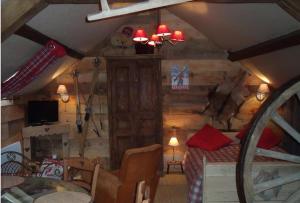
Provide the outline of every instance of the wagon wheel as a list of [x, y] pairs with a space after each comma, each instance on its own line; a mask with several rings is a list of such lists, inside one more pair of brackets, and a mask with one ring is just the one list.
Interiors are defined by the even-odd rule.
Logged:
[[[296, 95], [300, 101], [300, 77], [297, 77], [279, 88], [271, 94], [269, 98], [262, 105], [251, 122], [251, 126], [247, 131], [245, 139], [242, 146], [236, 172], [237, 189], [240, 202], [245, 203], [252, 203], [256, 194], [269, 189], [296, 181], [300, 180], [300, 170], [296, 173], [283, 177], [278, 178], [260, 183], [256, 184], [255, 185], [252, 177], [253, 163], [254, 158], [256, 155], [274, 158], [295, 163], [300, 165], [300, 156], [292, 155], [291, 154], [275, 152], [271, 150], [267, 150], [256, 147], [264, 128], [270, 120], [274, 122], [286, 132], [290, 136], [300, 144], [300, 133], [298, 132], [279, 115], [277, 111], [281, 105], [287, 101], [292, 97]], [[300, 191], [297, 191], [289, 198], [287, 202], [297, 202], [293, 199], [297, 198], [299, 202]]]

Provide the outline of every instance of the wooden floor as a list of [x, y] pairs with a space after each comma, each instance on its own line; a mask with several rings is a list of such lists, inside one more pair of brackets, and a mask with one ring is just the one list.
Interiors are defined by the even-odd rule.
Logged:
[[181, 174], [170, 174], [164, 176], [160, 178], [160, 180], [155, 199], [154, 203], [186, 203], [187, 201], [187, 185], [185, 176]]

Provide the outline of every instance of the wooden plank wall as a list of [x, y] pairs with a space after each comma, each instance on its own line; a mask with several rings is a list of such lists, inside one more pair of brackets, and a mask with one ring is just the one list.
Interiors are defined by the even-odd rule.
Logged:
[[[93, 158], [100, 156], [106, 168], [109, 168], [109, 158], [108, 117], [107, 94], [107, 86], [106, 84], [107, 80], [105, 60], [101, 59], [100, 72], [95, 95], [94, 97], [92, 109], [94, 123], [91, 121], [87, 137], [85, 152], [85, 157]], [[59, 84], [65, 84], [71, 97], [68, 103], [59, 102], [60, 122], [65, 123], [69, 123], [71, 126], [71, 137], [70, 156], [78, 156], [78, 146], [79, 146], [76, 124], [76, 98], [73, 81], [72, 70], [70, 70], [58, 77], [58, 78], [48, 86], [48, 91], [52, 93], [55, 92]], [[82, 121], [84, 121], [85, 105], [89, 92], [93, 74], [94, 66], [94, 58], [85, 58], [76, 67], [79, 72], [79, 85], [81, 104]], [[95, 132], [96, 128], [100, 135], [99, 137]]]
[[[172, 154], [172, 148], [168, 145], [171, 135], [171, 129], [174, 125], [177, 129], [177, 137], [181, 146], [175, 148], [176, 158], [180, 160], [183, 158], [185, 150], [185, 143], [189, 137], [199, 130], [207, 123], [219, 129], [226, 130], [226, 126], [212, 120], [210, 116], [204, 113], [201, 113], [209, 101], [208, 100], [208, 95], [214, 88], [216, 86], [223, 83], [226, 77], [233, 77], [237, 75], [241, 68], [239, 64], [232, 63], [224, 59], [197, 59], [172, 60], [162, 60], [162, 78], [163, 100], [163, 119], [165, 162], [171, 158]], [[244, 125], [248, 123], [261, 104], [255, 99], [255, 92], [260, 80], [253, 76], [249, 75], [245, 81], [245, 85], [248, 89], [250, 93], [245, 102], [241, 107], [239, 112], [231, 122], [233, 130], [240, 130]], [[173, 65], [178, 65], [181, 69], [184, 66], [188, 66], [190, 71], [190, 85], [188, 90], [172, 90], [171, 85], [171, 77], [170, 70]]]
[[[223, 82], [225, 76], [234, 76], [239, 72], [240, 68], [239, 64], [232, 63], [224, 59], [187, 59], [181, 60], [165, 59], [161, 61], [162, 67], [162, 89], [163, 99], [162, 103], [163, 107], [163, 133], [165, 161], [171, 159], [172, 151], [168, 144], [170, 137], [171, 126], [174, 126], [178, 128], [177, 132], [180, 146], [176, 148], [176, 158], [182, 159], [185, 149], [185, 142], [188, 136], [191, 135], [201, 128], [204, 124], [209, 123], [218, 128], [225, 128], [213, 122], [209, 116], [200, 113], [208, 101], [208, 93], [217, 85]], [[85, 153], [87, 157], [92, 157], [99, 156], [103, 157], [108, 168], [109, 152], [109, 144], [107, 90], [107, 84], [106, 66], [102, 63], [99, 79], [97, 91], [93, 106], [94, 118], [99, 130], [100, 128], [100, 120], [102, 124], [101, 137], [99, 138], [93, 131], [93, 126], [90, 128], [87, 141], [87, 145]], [[65, 84], [71, 96], [70, 100], [67, 104], [59, 102], [60, 112], [60, 122], [68, 123], [72, 126], [71, 139], [71, 155], [78, 155], [78, 141], [76, 138], [76, 128], [75, 124], [76, 116], [76, 103], [71, 71], [69, 70], [54, 81], [41, 91], [41, 94], [48, 95], [52, 98], [59, 99], [55, 93], [59, 84]], [[249, 76], [246, 81], [247, 85], [252, 92], [245, 104], [242, 107], [240, 112], [233, 121], [233, 128], [238, 130], [246, 123], [247, 123], [256, 111], [260, 103], [255, 98], [254, 93], [260, 81], [254, 76]], [[190, 69], [190, 85], [188, 90], [171, 90], [170, 68], [175, 64], [182, 68], [186, 64]], [[89, 88], [92, 76], [93, 66], [93, 57], [81, 60], [77, 67], [80, 73], [79, 80], [79, 86], [82, 93], [86, 99]], [[81, 110], [84, 114], [85, 105], [81, 105]]]
[[24, 106], [20, 104], [10, 104], [12, 105], [1, 106], [1, 140], [4, 140], [9, 138], [12, 137], [21, 135], [22, 129], [24, 126]]
[[[79, 142], [76, 124], [76, 97], [74, 89], [74, 83], [72, 71], [76, 68], [79, 72], [79, 84], [81, 107], [81, 113], [82, 121], [84, 121], [85, 107], [86, 109], [85, 103], [88, 97], [93, 74], [94, 64], [93, 66], [94, 57], [89, 58], [85, 58], [79, 62], [79, 63], [69, 67], [66, 72], [65, 72], [52, 81], [52, 82], [35, 94], [29, 95], [23, 98], [25, 104], [30, 100], [44, 100], [55, 99], [59, 101], [59, 122], [71, 125], [70, 140], [70, 156], [78, 156], [79, 150]], [[91, 121], [87, 137], [85, 152], [85, 156], [89, 158], [94, 158], [100, 156], [105, 168], [109, 168], [109, 156], [108, 119], [107, 96], [106, 81], [107, 83], [106, 69], [105, 60], [101, 59], [100, 72], [95, 95], [94, 97], [92, 109], [95, 126]], [[71, 99], [66, 103], [62, 102], [56, 92], [59, 84], [65, 84]], [[98, 129], [100, 136], [99, 136], [94, 132]]]

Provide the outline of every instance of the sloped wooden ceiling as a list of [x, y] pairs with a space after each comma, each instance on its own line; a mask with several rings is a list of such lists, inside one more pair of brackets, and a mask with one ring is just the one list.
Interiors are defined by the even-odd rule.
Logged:
[[[217, 45], [221, 48], [231, 52], [235, 52], [260, 43], [272, 39], [300, 30], [299, 15], [299, 0], [293, 0], [278, 1], [274, 0], [249, 0], [250, 3], [240, 0], [206, 0], [204, 1], [195, 1], [171, 7], [168, 9], [204, 34]], [[25, 23], [32, 28], [41, 33], [83, 54], [89, 53], [93, 48], [97, 47], [112, 33], [129, 19], [135, 16], [135, 14], [89, 23], [85, 21], [87, 14], [99, 11], [99, 1], [93, 0], [84, 1], [82, 0], [66, 0], [62, 1], [54, 0], [12, 0], [15, 2], [32, 2], [31, 6], [21, 9], [17, 9], [22, 11], [12, 19], [11, 24], [7, 26], [7, 31], [2, 25], [1, 32], [6, 31], [7, 36], [18, 29]], [[300, 74], [300, 68], [296, 65], [300, 55], [299, 46], [293, 46], [288, 48], [261, 55], [248, 58], [241, 61], [241, 62], [255, 72], [259, 72], [269, 77], [274, 86], [278, 86], [287, 80], [296, 75]], [[40, 45], [26, 40], [22, 38], [12, 35], [1, 43], [2, 53], [2, 60], [1, 65], [2, 81], [14, 73], [21, 64], [33, 56], [35, 52], [39, 49]], [[2, 12], [2, 22], [6, 22], [4, 14], [10, 12]], [[13, 2], [8, 0], [1, 0], [1, 6], [8, 2]], [[136, 0], [128, 0], [126, 2], [132, 2]], [[113, 2], [122, 0], [109, 0]]]
[[300, 46], [294, 46], [289, 48], [276, 51], [266, 54], [254, 57], [247, 59], [241, 61], [242, 64], [247, 67], [255, 73], [256, 72], [259, 76], [261, 73], [269, 79], [271, 84], [275, 86], [279, 86], [283, 83], [295, 77], [300, 74], [300, 67], [299, 63], [300, 53]]
[[2, 43], [1, 46], [1, 81], [3, 81], [15, 73], [19, 67], [29, 60], [42, 46], [36, 43], [16, 35], [13, 35]]
[[[223, 49], [234, 52], [260, 43], [275, 38], [300, 30], [300, 22], [284, 10], [278, 4], [272, 3], [262, 3], [224, 4], [220, 3], [218, 4], [198, 2], [193, 2], [171, 7], [169, 10], [192, 25]], [[294, 46], [289, 48], [272, 53], [265, 54], [242, 61], [242, 63], [252, 70], [263, 75], [269, 76], [269, 80], [274, 86], [278, 86], [295, 76], [300, 74], [300, 68], [297, 68], [297, 60], [300, 56], [299, 48]], [[286, 73], [287, 67], [290, 73]]]
[[[79, 53], [85, 55], [85, 53], [92, 49], [129, 19], [133, 16], [130, 15], [93, 23], [86, 23], [85, 18], [87, 13], [100, 10], [98, 4], [87, 4], [83, 5], [73, 4], [56, 4], [54, 5], [49, 5], [37, 14], [22, 27], [22, 26], [15, 32], [19, 35], [12, 35], [3, 41], [1, 44], [2, 53], [1, 54], [1, 81], [5, 80], [16, 72], [20, 66], [30, 59], [42, 46], [48, 39], [53, 39]], [[76, 61], [76, 59], [71, 57], [65, 57], [56, 63], [49, 68], [48, 74], [44, 74], [38, 78], [34, 85], [29, 85], [21, 94], [35, 91], [43, 87], [61, 72]], [[27, 28], [32, 29], [35, 33], [26, 33]], [[22, 35], [30, 39], [35, 38], [35, 42], [21, 37]], [[36, 37], [36, 32], [41, 34]], [[26, 27], [24, 35], [24, 26]]]
[[126, 16], [90, 23], [86, 23], [86, 14], [99, 11], [99, 6], [96, 4], [58, 4], [56, 5], [50, 5], [28, 22], [28, 25], [46, 35], [80, 52], [85, 53], [92, 49], [95, 45], [103, 40], [110, 34], [113, 32], [129, 19], [129, 18], [133, 16]]

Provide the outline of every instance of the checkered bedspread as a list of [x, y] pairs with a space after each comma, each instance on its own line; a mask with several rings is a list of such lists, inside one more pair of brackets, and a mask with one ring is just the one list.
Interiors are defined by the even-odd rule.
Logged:
[[[202, 150], [198, 148], [188, 148], [183, 161], [184, 167], [189, 189], [188, 199], [188, 203], [202, 203], [202, 186], [203, 164], [203, 158], [205, 155], [207, 163], [218, 162], [235, 162], [237, 161], [240, 148], [240, 144], [233, 144], [226, 147], [221, 148], [220, 150], [214, 151], [210, 151]], [[271, 161], [275, 159], [258, 156], [255, 159], [255, 161]], [[284, 151], [278, 147], [271, 149], [277, 151]]]

